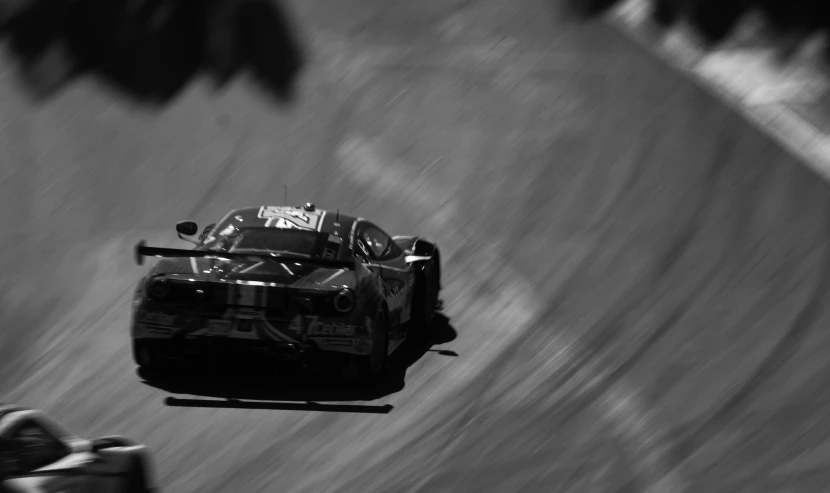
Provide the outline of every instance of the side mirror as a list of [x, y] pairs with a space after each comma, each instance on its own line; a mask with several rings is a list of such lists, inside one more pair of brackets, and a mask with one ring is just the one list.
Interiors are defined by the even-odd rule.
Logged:
[[192, 236], [198, 233], [198, 225], [193, 221], [181, 221], [176, 224], [176, 229], [179, 238], [185, 241], [198, 245], [200, 244], [200, 241], [189, 238], [184, 238], [183, 236]]
[[176, 224], [176, 231], [181, 235], [190, 236], [194, 235], [198, 232], [198, 228], [197, 224], [193, 221], [181, 221]]

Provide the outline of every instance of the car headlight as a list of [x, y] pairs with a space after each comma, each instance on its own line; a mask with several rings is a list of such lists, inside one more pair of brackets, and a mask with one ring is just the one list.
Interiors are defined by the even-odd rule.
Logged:
[[354, 307], [355, 303], [355, 297], [354, 292], [350, 289], [346, 288], [337, 293], [334, 298], [333, 301], [334, 308], [341, 313], [346, 313], [351, 312]]

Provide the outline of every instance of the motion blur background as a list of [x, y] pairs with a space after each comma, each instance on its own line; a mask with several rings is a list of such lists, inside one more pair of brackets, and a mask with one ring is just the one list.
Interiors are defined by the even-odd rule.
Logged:
[[[51, 12], [6, 27], [19, 49], [6, 52], [0, 66], [0, 270], [0, 397], [45, 410], [81, 435], [124, 434], [149, 445], [156, 455], [163, 491], [299, 492], [404, 491], [687, 491], [691, 492], [824, 491], [830, 481], [828, 288], [830, 195], [824, 180], [823, 79], [818, 59], [777, 65], [778, 53], [735, 46], [708, 54], [649, 33], [633, 4], [612, 22], [586, 22], [556, 3], [537, 0], [380, 2], [369, 0], [282, 1], [280, 12], [253, 9], [238, 16], [238, 34], [267, 16], [297, 27], [289, 37], [235, 39], [255, 55], [220, 48], [204, 56], [204, 41], [185, 38], [206, 25], [174, 8], [181, 58], [158, 61], [158, 74], [184, 59], [214, 75], [159, 82], [127, 53], [157, 53], [164, 37], [142, 45], [125, 34], [124, 51], [85, 57], [91, 43], [67, 25], [46, 29]], [[292, 204], [308, 202], [373, 218], [395, 234], [420, 233], [436, 239], [445, 251], [445, 314], [455, 338], [437, 346], [458, 356], [426, 352], [410, 358], [405, 387], [370, 401], [357, 400], [332, 408], [302, 408], [306, 400], [328, 402], [327, 396], [274, 394], [242, 409], [210, 404], [190, 391], [171, 400], [168, 390], [148, 386], [134, 372], [127, 333], [131, 290], [145, 269], [134, 266], [131, 247], [139, 238], [163, 246], [178, 245], [172, 225], [181, 218], [210, 223], [234, 206], [281, 202], [285, 184]], [[166, 26], [163, 15], [149, 9], [144, 26]], [[231, 68], [246, 64], [253, 70], [233, 78]], [[22, 35], [34, 24], [43, 28], [31, 40]], [[130, 87], [138, 72], [148, 79]]]

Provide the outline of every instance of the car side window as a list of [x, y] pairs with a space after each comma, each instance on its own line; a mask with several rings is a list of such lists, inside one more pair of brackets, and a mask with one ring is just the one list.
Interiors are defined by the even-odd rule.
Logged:
[[382, 261], [396, 257], [400, 254], [399, 249], [390, 236], [377, 227], [369, 224], [363, 231], [360, 236], [361, 239], [368, 248], [371, 249], [377, 259]]
[[0, 448], [0, 454], [3, 465], [3, 470], [9, 475], [23, 475], [51, 464], [69, 455], [71, 451], [61, 440], [55, 437], [34, 420], [29, 419], [23, 423], [2, 441]]
[[360, 238], [365, 246], [373, 253], [375, 258], [380, 258], [386, 246], [383, 236], [376, 228], [369, 226], [362, 230]]

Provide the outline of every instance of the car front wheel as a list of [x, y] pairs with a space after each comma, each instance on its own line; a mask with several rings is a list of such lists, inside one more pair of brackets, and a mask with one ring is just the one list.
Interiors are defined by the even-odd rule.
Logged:
[[150, 340], [134, 339], [132, 345], [133, 357], [135, 364], [139, 366], [140, 371], [145, 372], [149, 375], [158, 376], [162, 374], [168, 365], [162, 357], [162, 351], [166, 349], [164, 341]]
[[412, 320], [411, 324], [412, 328], [425, 342], [429, 342], [432, 336], [432, 326], [438, 305], [440, 282], [437, 265], [433, 260], [425, 266], [424, 270], [419, 273], [416, 282], [416, 289], [412, 301]]

